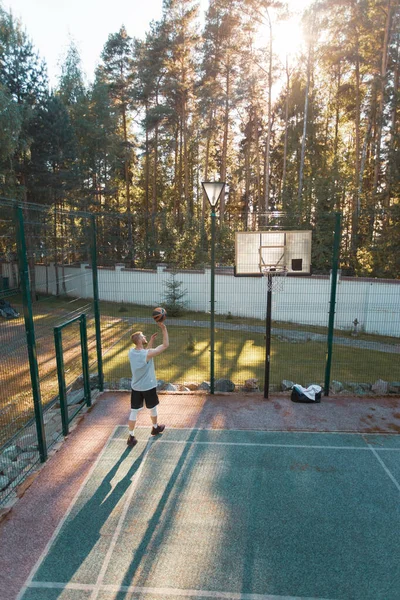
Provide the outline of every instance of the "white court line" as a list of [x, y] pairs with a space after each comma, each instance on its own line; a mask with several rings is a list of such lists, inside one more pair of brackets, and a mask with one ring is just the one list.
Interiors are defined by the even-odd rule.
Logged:
[[73, 499], [65, 514], [62, 518], [35, 565], [32, 569], [25, 583], [16, 598], [16, 600], [21, 600], [28, 587], [32, 587], [32, 580], [48, 553], [51, 546], [55, 540], [66, 520], [72, 511], [80, 495], [90, 478], [113, 438], [113, 436], [118, 428], [117, 425], [112, 432], [104, 447], [93, 464], [84, 480]]
[[[248, 442], [228, 442], [206, 441], [184, 440], [170, 440], [159, 438], [157, 438], [157, 444], [180, 444], [203, 445], [237, 446], [264, 447], [293, 448], [327, 449], [336, 450], [360, 450], [369, 452], [370, 447], [346, 446], [313, 445], [291, 444], [283, 444]], [[375, 450], [384, 451], [389, 451], [400, 452], [400, 448], [378, 448]], [[113, 441], [122, 441], [126, 442], [126, 437], [124, 438], [114, 437]], [[156, 435], [152, 438], [155, 439]]]
[[[185, 597], [236, 600], [329, 600], [325, 598], [255, 594], [247, 594], [200, 590], [188, 590], [169, 588], [148, 588], [133, 586], [120, 586], [106, 585], [102, 583], [132, 498], [149, 451], [155, 438], [150, 437], [143, 455], [141, 464], [135, 475], [135, 480], [132, 485], [112, 540], [99, 575], [96, 584], [63, 583], [33, 581], [33, 577], [47, 554], [49, 549], [76, 502], [80, 494], [109, 445], [113, 440], [126, 442], [126, 438], [118, 438], [113, 436], [119, 427], [126, 427], [126, 425], [117, 425], [89, 472], [72, 502], [67, 512], [58, 526], [19, 594], [16, 600], [20, 600], [27, 588], [46, 589], [66, 589], [86, 591], [92, 591], [91, 600], [96, 600], [100, 591], [137, 593], [161, 595], [165, 597]], [[158, 443], [166, 443], [241, 446], [325, 449], [350, 450], [371, 450], [400, 492], [399, 484], [378, 455], [377, 451], [399, 451], [400, 448], [375, 448], [368, 444], [368, 447], [307, 445], [293, 444], [275, 444], [224, 442], [201, 442], [189, 440], [181, 440], [175, 441], [158, 438]], [[182, 429], [193, 431], [202, 431], [206, 429], [184, 428], [174, 428], [175, 430]], [[251, 430], [234, 430], [243, 433]], [[330, 435], [337, 432], [321, 432]], [[322, 433], [320, 432], [297, 432], [301, 433]], [[220, 431], [211, 428], [206, 431]], [[281, 433], [276, 430], [268, 433]], [[144, 425], [138, 428], [148, 429]]]
[[[294, 434], [299, 434], [331, 436], [349, 435], [350, 436], [358, 436], [363, 438], [380, 436], [383, 437], [398, 437], [398, 433], [380, 432], [372, 433], [360, 432], [352, 430], [328, 431], [318, 431], [303, 429], [289, 430], [285, 429], [281, 430], [275, 429], [230, 429], [210, 427], [206, 428], [186, 427], [170, 427], [167, 431], [201, 431], [222, 432], [220, 431], [239, 433], [254, 433], [275, 434], [280, 433], [289, 435]], [[152, 429], [147, 425], [136, 425], [136, 429]], [[118, 425], [117, 428], [119, 427], [126, 428], [128, 424], [124, 423]]]
[[128, 512], [132, 498], [137, 486], [152, 444], [153, 438], [148, 440], [145, 450], [143, 453], [141, 463], [138, 469], [132, 479], [132, 483], [129, 490], [121, 515], [111, 541], [109, 547], [98, 576], [97, 580], [90, 598], [90, 600], [96, 600], [101, 590], [104, 578], [112, 556], [113, 552], [122, 529], [123, 523]]
[[369, 448], [373, 453], [383, 468], [398, 490], [400, 491], [400, 485], [397, 481], [396, 479], [377, 453], [375, 448], [371, 446], [369, 446]]
[[236, 593], [189, 589], [167, 588], [158, 588], [134, 586], [123, 586], [109, 585], [85, 584], [71, 583], [67, 584], [52, 582], [33, 582], [30, 587], [38, 589], [60, 589], [84, 591], [95, 591], [98, 587], [99, 591], [133, 593], [160, 595], [165, 597], [170, 595], [172, 598], [183, 597], [202, 598], [218, 600], [310, 600], [330, 600], [325, 598], [274, 595], [268, 594]]

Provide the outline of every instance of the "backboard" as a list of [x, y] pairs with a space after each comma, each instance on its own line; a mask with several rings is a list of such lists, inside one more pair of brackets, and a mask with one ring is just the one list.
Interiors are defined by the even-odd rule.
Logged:
[[287, 270], [288, 275], [306, 275], [311, 273], [311, 243], [312, 233], [309, 229], [299, 231], [273, 231], [235, 232], [235, 276], [261, 276], [264, 269], [277, 270]]

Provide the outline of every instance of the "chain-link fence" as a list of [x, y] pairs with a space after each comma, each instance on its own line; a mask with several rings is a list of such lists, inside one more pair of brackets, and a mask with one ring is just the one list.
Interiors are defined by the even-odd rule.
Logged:
[[[86, 315], [90, 387], [102, 389], [130, 389], [130, 368], [128, 358], [132, 332], [140, 330], [148, 336], [159, 331], [156, 344], [161, 342], [161, 333], [152, 318], [152, 309], [160, 305], [167, 309], [170, 348], [155, 359], [159, 390], [203, 390], [248, 392], [265, 389], [268, 291], [266, 277], [234, 277], [234, 230], [250, 228], [251, 223], [241, 218], [215, 222], [215, 254], [212, 258], [210, 220], [179, 235], [165, 215], [147, 224], [144, 218], [102, 212], [96, 215], [65, 210], [61, 204], [45, 207], [0, 200], [0, 307], [4, 308], [0, 321], [1, 373], [0, 504], [27, 472], [47, 456], [47, 450], [63, 433], [54, 331], [69, 321], [70, 325], [62, 329], [62, 346], [68, 414], [70, 419], [86, 406], [79, 323], [81, 314]], [[332, 254], [326, 261], [334, 268], [331, 273], [300, 277], [287, 277], [282, 291], [272, 291], [269, 376], [269, 391], [282, 391], [296, 383], [306, 387], [313, 382], [322, 385], [327, 393], [400, 393], [400, 282], [396, 280], [372, 280], [342, 277]], [[332, 216], [329, 234], [334, 249], [335, 220]], [[313, 253], [319, 248], [313, 231]], [[286, 224], [268, 223], [284, 231]], [[171, 244], [165, 243], [166, 228]]]
[[[87, 316], [89, 359], [93, 372], [97, 372], [95, 325], [93, 315], [93, 281], [91, 267], [91, 240], [93, 227], [89, 216], [63, 210], [61, 206], [46, 207], [30, 204], [22, 206], [2, 200], [0, 204], [2, 217], [1, 224], [2, 290], [0, 297], [7, 307], [0, 324], [1, 356], [1, 395], [0, 408], [1, 430], [1, 497], [7, 497], [21, 480], [39, 461], [46, 459], [48, 450], [62, 436], [62, 428], [53, 328], [82, 314]], [[79, 330], [76, 324], [64, 331], [62, 343], [69, 414], [75, 414], [82, 405], [84, 395]]]

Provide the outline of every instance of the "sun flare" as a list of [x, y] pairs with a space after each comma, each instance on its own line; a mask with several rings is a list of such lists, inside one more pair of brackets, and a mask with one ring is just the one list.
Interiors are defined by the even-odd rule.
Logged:
[[304, 43], [304, 39], [300, 17], [297, 15], [286, 21], [281, 22], [275, 25], [275, 31], [273, 31], [273, 51], [279, 58], [282, 64], [286, 65], [286, 57], [288, 57], [289, 63], [293, 58], [301, 49]]

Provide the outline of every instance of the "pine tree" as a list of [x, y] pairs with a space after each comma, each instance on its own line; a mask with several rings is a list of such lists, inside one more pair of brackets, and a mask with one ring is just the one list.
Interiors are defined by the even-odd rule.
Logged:
[[132, 219], [133, 213], [131, 192], [132, 182], [132, 174], [134, 138], [130, 130], [130, 111], [134, 105], [134, 80], [135, 76], [133, 54], [133, 42], [123, 25], [117, 34], [110, 34], [102, 53], [103, 63], [99, 70], [103, 80], [109, 87], [109, 95], [113, 101], [120, 118], [121, 133], [124, 158], [124, 173], [126, 209], [128, 221], [128, 231], [129, 255], [130, 264], [134, 267], [135, 259]]
[[174, 317], [180, 316], [185, 311], [186, 303], [184, 299], [187, 294], [187, 290], [182, 288], [183, 282], [176, 279], [177, 273], [172, 272], [169, 280], [164, 283], [165, 291], [163, 302], [169, 316]]

